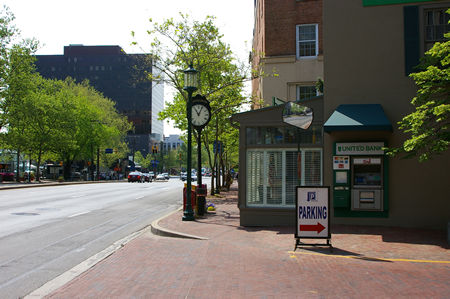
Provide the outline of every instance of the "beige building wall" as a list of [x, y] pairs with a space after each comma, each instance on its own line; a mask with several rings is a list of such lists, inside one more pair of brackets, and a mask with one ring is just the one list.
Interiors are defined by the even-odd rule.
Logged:
[[314, 58], [296, 59], [296, 56], [286, 56], [268, 57], [264, 59], [264, 67], [265, 73], [269, 75], [263, 79], [262, 90], [262, 95], [266, 105], [271, 105], [273, 96], [283, 100], [294, 101], [296, 100], [296, 86], [301, 85], [314, 86], [319, 78], [323, 79], [323, 55], [320, 55]]
[[[407, 136], [398, 130], [397, 122], [414, 109], [410, 103], [416, 92], [415, 84], [405, 73], [403, 9], [404, 5], [391, 5], [363, 7], [361, 0], [324, 0], [324, 74], [325, 78], [324, 91], [324, 111], [326, 120], [339, 104], [381, 104], [394, 129], [393, 133], [381, 132], [337, 133], [325, 134], [324, 161], [325, 185], [332, 186], [333, 175], [332, 168], [333, 143], [337, 141], [386, 141], [389, 146], [400, 146]], [[441, 156], [435, 157], [432, 161], [420, 163], [415, 160], [389, 159], [389, 218], [333, 218], [333, 223], [385, 225], [417, 227], [445, 228], [450, 218], [450, 151]], [[407, 5], [420, 5], [424, 7], [431, 5], [449, 3], [442, 1], [411, 3]]]

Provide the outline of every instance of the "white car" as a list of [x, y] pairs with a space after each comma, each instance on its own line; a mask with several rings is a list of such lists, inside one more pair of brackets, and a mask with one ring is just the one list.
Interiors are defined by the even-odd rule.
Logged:
[[158, 180], [156, 181], [161, 180], [166, 180], [166, 178], [164, 174], [159, 174], [157, 175], [155, 180]]

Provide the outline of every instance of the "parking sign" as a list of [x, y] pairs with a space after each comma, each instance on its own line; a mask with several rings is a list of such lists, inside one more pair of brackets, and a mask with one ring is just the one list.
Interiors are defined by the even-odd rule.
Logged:
[[331, 238], [330, 227], [329, 193], [329, 187], [297, 187], [296, 199], [296, 238], [324, 238], [328, 239]]

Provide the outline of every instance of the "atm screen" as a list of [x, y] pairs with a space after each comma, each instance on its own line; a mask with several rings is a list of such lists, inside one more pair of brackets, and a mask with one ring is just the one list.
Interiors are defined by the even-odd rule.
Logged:
[[381, 165], [354, 165], [354, 178], [353, 185], [360, 186], [380, 186], [382, 185], [381, 174]]

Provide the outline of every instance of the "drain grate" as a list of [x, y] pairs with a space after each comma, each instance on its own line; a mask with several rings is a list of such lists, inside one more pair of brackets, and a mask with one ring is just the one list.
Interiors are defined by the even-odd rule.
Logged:
[[19, 212], [17, 213], [12, 213], [12, 215], [27, 216], [34, 216], [41, 215], [37, 213], [25, 212]]

